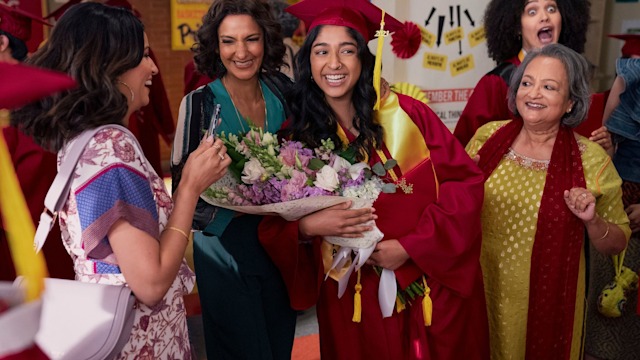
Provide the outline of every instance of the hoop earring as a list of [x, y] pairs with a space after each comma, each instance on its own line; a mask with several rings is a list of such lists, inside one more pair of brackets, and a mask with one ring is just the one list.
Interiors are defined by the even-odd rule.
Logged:
[[118, 80], [117, 83], [124, 85], [129, 91], [131, 96], [130, 97], [130, 101], [133, 102], [134, 98], [134, 93], [131, 87], [126, 83]]

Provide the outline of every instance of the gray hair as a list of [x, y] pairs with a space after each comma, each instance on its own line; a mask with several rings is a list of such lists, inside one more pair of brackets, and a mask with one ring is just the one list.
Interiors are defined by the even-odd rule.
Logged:
[[540, 49], [536, 49], [529, 52], [521, 64], [512, 75], [508, 92], [508, 104], [509, 108], [515, 116], [520, 116], [516, 106], [516, 95], [526, 68], [534, 58], [541, 56], [560, 60], [564, 66], [567, 75], [569, 87], [569, 98], [574, 102], [571, 111], [563, 115], [561, 119], [561, 124], [574, 128], [585, 120], [589, 111], [591, 93], [589, 85], [590, 73], [589, 64], [585, 58], [573, 50], [561, 44], [549, 44]]

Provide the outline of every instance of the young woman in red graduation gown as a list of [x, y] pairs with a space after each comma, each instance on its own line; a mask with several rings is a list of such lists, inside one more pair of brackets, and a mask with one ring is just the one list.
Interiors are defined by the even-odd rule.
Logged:
[[[266, 217], [260, 225], [260, 241], [285, 277], [293, 308], [303, 309], [317, 303], [322, 358], [331, 359], [488, 359], [487, 319], [479, 261], [481, 235], [479, 217], [483, 195], [482, 174], [437, 116], [423, 103], [399, 94], [389, 93], [375, 112], [376, 94], [373, 85], [374, 59], [364, 40], [371, 39], [383, 16], [378, 8], [365, 0], [349, 2], [305, 0], [287, 9], [306, 22], [310, 32], [298, 55], [295, 87], [291, 97], [292, 117], [285, 134], [316, 148], [322, 139], [330, 138], [337, 144], [354, 147], [360, 160], [371, 164], [393, 158], [399, 163], [389, 173], [399, 186], [395, 194], [381, 194], [372, 208], [353, 210], [345, 203], [309, 215], [295, 222], [288, 222], [278, 217]], [[334, 247], [321, 239], [327, 235], [357, 237], [370, 228], [363, 223], [373, 219], [385, 236], [360, 271], [351, 273], [345, 294], [338, 299], [338, 271], [325, 281], [326, 263], [330, 264]], [[383, 316], [378, 299], [379, 269], [393, 270], [400, 290], [415, 282], [431, 289], [426, 299], [420, 295], [387, 318]], [[353, 308], [357, 287], [361, 303], [361, 309]], [[384, 19], [388, 26], [399, 23], [388, 15]]]

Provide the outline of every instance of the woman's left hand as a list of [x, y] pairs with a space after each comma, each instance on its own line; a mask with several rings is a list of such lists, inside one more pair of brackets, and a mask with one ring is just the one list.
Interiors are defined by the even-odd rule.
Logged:
[[370, 265], [379, 266], [385, 269], [395, 270], [405, 263], [410, 257], [402, 245], [395, 239], [390, 239], [378, 243], [373, 253], [369, 258], [366, 263]]
[[564, 199], [566, 204], [573, 214], [586, 223], [594, 219], [595, 215], [595, 210], [596, 200], [589, 190], [577, 187], [564, 191]]

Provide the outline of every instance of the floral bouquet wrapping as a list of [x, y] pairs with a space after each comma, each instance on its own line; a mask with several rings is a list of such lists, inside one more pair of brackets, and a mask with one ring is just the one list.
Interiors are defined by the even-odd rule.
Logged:
[[[227, 148], [227, 152], [233, 161], [226, 176], [208, 189], [201, 195], [202, 199], [213, 205], [244, 213], [264, 215], [279, 215], [287, 220], [292, 221], [319, 210], [350, 200], [353, 208], [370, 207], [381, 192], [395, 191], [395, 185], [384, 183], [381, 178], [375, 175], [366, 163], [360, 162], [354, 163], [346, 160], [355, 156], [349, 149], [338, 154], [331, 140], [322, 141], [322, 147], [311, 149], [296, 141], [285, 141], [280, 144], [273, 134], [253, 128], [246, 134], [241, 136], [220, 134]], [[352, 248], [371, 248], [384, 236], [374, 225], [374, 229], [366, 233], [364, 238], [352, 239], [337, 237], [324, 238], [333, 244]]]

